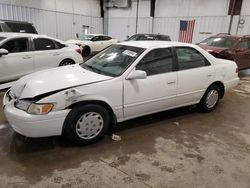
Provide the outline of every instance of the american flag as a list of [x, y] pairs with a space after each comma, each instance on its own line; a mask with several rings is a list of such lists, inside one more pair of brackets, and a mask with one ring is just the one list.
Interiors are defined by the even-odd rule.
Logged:
[[195, 22], [195, 20], [180, 20], [180, 25], [179, 38], [179, 42], [181, 42], [192, 43], [193, 33]]

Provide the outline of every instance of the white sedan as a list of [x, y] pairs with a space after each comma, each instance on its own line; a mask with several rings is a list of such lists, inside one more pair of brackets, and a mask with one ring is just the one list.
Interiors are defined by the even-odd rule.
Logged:
[[78, 63], [82, 63], [83, 59], [81, 55], [81, 52], [79, 47], [75, 45], [69, 45], [59, 40], [49, 37], [42, 35], [18, 33], [0, 33], [0, 84], [6, 82], [15, 80], [23, 76], [33, 72], [54, 67], [72, 64]]
[[88, 56], [89, 54], [98, 52], [109, 46], [118, 42], [119, 42], [118, 39], [113, 38], [109, 36], [100, 34], [90, 34], [86, 35], [83, 35], [78, 39], [71, 40], [65, 41], [70, 44], [75, 44], [81, 47], [82, 47], [82, 56]]
[[136, 42], [125, 42], [111, 46], [87, 61], [83, 64], [56, 68], [32, 74], [18, 80], [15, 84], [4, 96], [4, 112], [8, 121], [15, 131], [27, 137], [43, 137], [65, 134], [69, 140], [78, 143], [90, 143], [100, 138], [108, 129], [113, 124], [137, 117], [183, 106], [196, 104], [204, 111], [208, 112], [214, 110], [219, 101], [224, 95], [225, 91], [237, 85], [239, 80], [237, 65], [232, 61], [215, 58], [204, 50], [199, 47], [194, 45], [174, 42], [152, 41], [138, 41]]

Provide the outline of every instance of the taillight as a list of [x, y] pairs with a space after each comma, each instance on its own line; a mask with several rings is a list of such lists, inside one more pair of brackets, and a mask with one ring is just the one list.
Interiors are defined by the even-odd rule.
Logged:
[[75, 51], [81, 55], [81, 51], [80, 48], [77, 48]]

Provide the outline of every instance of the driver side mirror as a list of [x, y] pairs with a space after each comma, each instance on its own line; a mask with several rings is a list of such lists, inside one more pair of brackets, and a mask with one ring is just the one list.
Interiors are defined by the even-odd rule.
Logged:
[[128, 75], [126, 79], [129, 80], [142, 79], [146, 79], [147, 75], [148, 74], [144, 71], [140, 70], [135, 70], [133, 71]]
[[7, 55], [8, 54], [8, 50], [1, 48], [0, 51], [0, 57], [4, 55]]

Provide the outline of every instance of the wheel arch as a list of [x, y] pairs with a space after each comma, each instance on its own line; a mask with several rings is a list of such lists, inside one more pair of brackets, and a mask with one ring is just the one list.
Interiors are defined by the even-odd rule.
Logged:
[[221, 94], [220, 98], [222, 99], [225, 93], [225, 87], [223, 83], [224, 82], [218, 81], [213, 82], [212, 84], [210, 84], [208, 88], [212, 86], [213, 85], [217, 85], [221, 90]]
[[63, 61], [68, 60], [72, 61], [74, 65], [75, 64], [77, 63], [74, 61], [75, 60], [69, 57], [68, 57], [66, 58], [65, 58], [60, 62], [58, 66], [62, 66]]
[[85, 101], [81, 101], [74, 103], [67, 107], [67, 109], [72, 109], [76, 107], [76, 106], [80, 106], [88, 104], [96, 104], [101, 106], [105, 108], [111, 116], [112, 123], [114, 126], [117, 122], [117, 118], [112, 108], [107, 102], [100, 100], [87, 100]]

